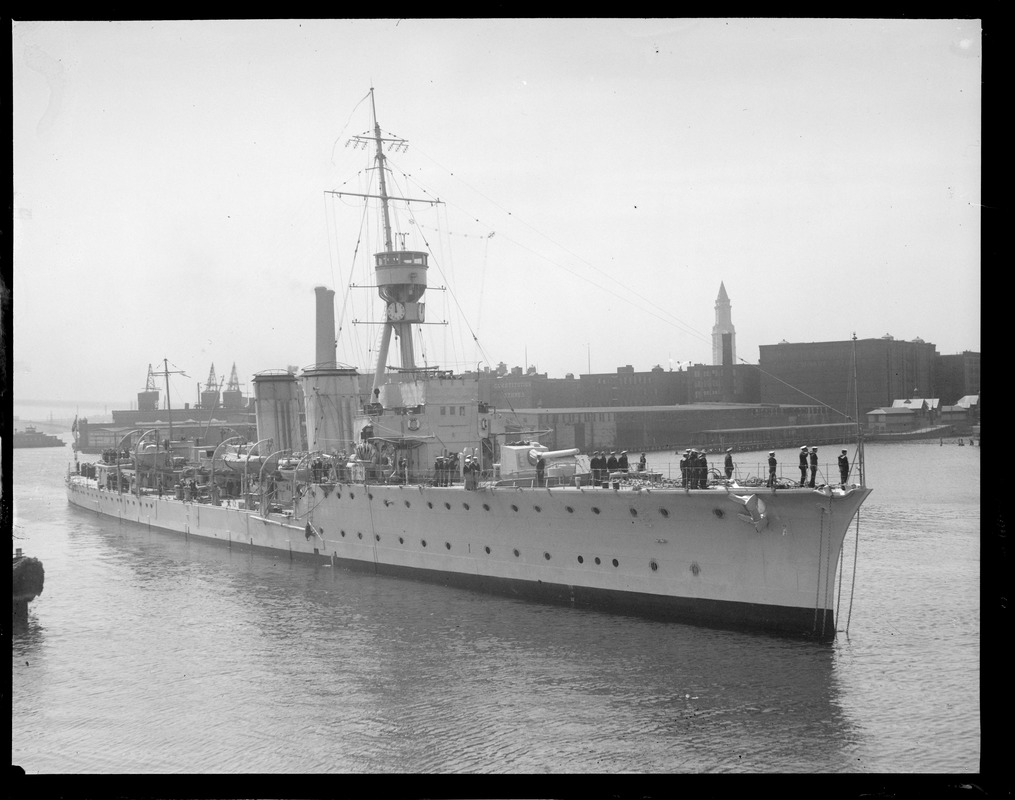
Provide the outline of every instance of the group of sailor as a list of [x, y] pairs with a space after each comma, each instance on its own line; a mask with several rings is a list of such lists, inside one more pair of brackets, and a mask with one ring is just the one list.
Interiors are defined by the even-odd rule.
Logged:
[[449, 454], [439, 455], [435, 458], [434, 467], [434, 485], [439, 486], [448, 486], [454, 484], [454, 478], [458, 468], [459, 460], [459, 453], [451, 453]]
[[[682, 487], [691, 489], [707, 488], [708, 480], [708, 463], [704, 452], [693, 448], [689, 448], [684, 451], [679, 463], [681, 472]], [[732, 465], [730, 456], [730, 467]]]
[[[817, 447], [801, 446], [799, 457], [800, 481], [800, 487], [809, 486], [811, 489], [815, 487], [818, 464]], [[808, 466], [810, 471], [810, 479], [808, 484], [807, 478], [808, 472]]]
[[[818, 465], [817, 447], [801, 446], [799, 455], [800, 487], [815, 488]], [[845, 489], [849, 473], [848, 449], [842, 449], [838, 458], [838, 464], [840, 475], [840, 486]], [[774, 451], [770, 451], [768, 460], [769, 470], [768, 486], [775, 488], [776, 480], [777, 459]]]
[[592, 474], [592, 480], [595, 485], [606, 482], [612, 473], [629, 473], [629, 466], [628, 451], [624, 450], [619, 454], [615, 451], [595, 451], [590, 461], [590, 467]]

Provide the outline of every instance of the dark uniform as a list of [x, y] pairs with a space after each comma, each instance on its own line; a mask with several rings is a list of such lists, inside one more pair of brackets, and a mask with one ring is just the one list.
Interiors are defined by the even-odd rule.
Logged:
[[817, 447], [811, 448], [810, 457], [810, 470], [811, 472], [809, 485], [812, 489], [815, 487], [816, 475], [818, 468], [818, 462]]
[[776, 481], [777, 460], [774, 452], [770, 452], [768, 460], [769, 471], [768, 486], [774, 489]]
[[690, 452], [688, 449], [682, 456], [679, 462], [681, 474], [682, 485], [685, 489], [688, 484], [688, 475], [690, 466], [689, 461]]
[[536, 480], [537, 486], [544, 486], [545, 460], [542, 455], [538, 455], [536, 461]]
[[699, 452], [698, 456], [699, 480], [698, 487], [703, 489], [707, 488], [708, 482], [708, 466], [706, 454], [703, 452]]
[[727, 480], [731, 479], [734, 471], [734, 465], [732, 453], [732, 448], [728, 448], [726, 452], [724, 467], [725, 473]]
[[838, 462], [842, 487], [844, 488], [848, 478], [849, 470], [849, 464], [846, 450], [844, 448], [838, 458]]
[[622, 472], [629, 473], [629, 462], [628, 458], [627, 451], [623, 451], [618, 459], [618, 469]]
[[800, 486], [803, 487], [807, 484], [808, 460], [808, 448], [804, 445], [800, 450], [799, 458], [800, 480]]
[[619, 466], [619, 463], [615, 452], [611, 452], [611, 453], [607, 460], [606, 469], [607, 474], [603, 478], [608, 479], [610, 474], [617, 471]]

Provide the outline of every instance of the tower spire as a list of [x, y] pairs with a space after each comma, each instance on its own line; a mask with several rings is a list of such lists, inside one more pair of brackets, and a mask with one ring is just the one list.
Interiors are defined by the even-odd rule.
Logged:
[[729, 354], [730, 364], [736, 364], [735, 331], [731, 317], [731, 303], [723, 282], [721, 282], [718, 295], [715, 302], [715, 323], [712, 330], [713, 358], [713, 365], [722, 365], [724, 361], [724, 339], [728, 340], [730, 350]]

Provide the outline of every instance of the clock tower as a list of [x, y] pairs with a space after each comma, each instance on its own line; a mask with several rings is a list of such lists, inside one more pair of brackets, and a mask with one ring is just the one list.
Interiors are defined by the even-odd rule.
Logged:
[[724, 334], [728, 334], [731, 351], [730, 356], [730, 364], [736, 364], [735, 331], [731, 318], [731, 304], [723, 283], [721, 282], [718, 296], [715, 302], [715, 308], [716, 320], [712, 330], [713, 360], [713, 365], [720, 365], [724, 364], [723, 351]]

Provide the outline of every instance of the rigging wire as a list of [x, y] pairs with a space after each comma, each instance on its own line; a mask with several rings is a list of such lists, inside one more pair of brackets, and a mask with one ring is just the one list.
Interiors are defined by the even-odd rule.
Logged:
[[[598, 267], [588, 260], [572, 251], [472, 186], [420, 148], [414, 147], [426, 158], [489, 202], [504, 213], [512, 217], [546, 240], [590, 269], [614, 283], [620, 288], [636, 297], [639, 302], [647, 304], [658, 311], [662, 312], [663, 316], [639, 305], [639, 310], [649, 314], [704, 342], [710, 342], [711, 338], [692, 327], [652, 300], [632, 289], [630, 285], [609, 272]], [[587, 274], [573, 270], [541, 253], [537, 252], [514, 240], [509, 235], [503, 235], [505, 239], [572, 275], [601, 289], [605, 287], [592, 281]], [[448, 203], [461, 210], [478, 223], [483, 222], [456, 204]], [[620, 298], [635, 306], [635, 302], [625, 297]]]

